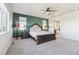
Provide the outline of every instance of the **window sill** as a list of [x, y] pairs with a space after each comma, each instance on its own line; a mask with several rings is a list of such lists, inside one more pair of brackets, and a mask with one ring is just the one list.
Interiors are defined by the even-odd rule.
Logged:
[[8, 33], [8, 31], [6, 32], [1, 32], [0, 35], [2, 35]]

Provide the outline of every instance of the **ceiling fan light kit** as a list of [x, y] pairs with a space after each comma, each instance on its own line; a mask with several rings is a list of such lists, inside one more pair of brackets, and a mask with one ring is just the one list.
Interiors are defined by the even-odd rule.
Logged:
[[50, 14], [50, 12], [46, 12], [46, 14]]

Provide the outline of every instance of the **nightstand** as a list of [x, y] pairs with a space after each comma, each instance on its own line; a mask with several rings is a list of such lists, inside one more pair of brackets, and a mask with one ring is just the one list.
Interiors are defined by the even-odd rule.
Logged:
[[23, 33], [22, 31], [21, 38], [22, 39], [30, 38], [29, 37], [29, 31], [24, 31]]

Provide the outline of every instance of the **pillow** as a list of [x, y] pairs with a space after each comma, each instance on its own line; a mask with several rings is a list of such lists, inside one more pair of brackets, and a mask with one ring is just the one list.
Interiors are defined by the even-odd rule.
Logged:
[[30, 31], [41, 31], [41, 28], [37, 25], [33, 25], [30, 29]]

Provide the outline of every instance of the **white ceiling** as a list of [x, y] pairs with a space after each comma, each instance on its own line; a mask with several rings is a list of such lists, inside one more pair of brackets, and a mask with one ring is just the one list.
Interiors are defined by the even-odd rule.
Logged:
[[[63, 15], [63, 14], [75, 11], [79, 9], [79, 4], [77, 3], [11, 3], [11, 4], [13, 8], [13, 12], [15, 12], [28, 15], [37, 16], [38, 17], [49, 18], [49, 16], [53, 16], [55, 13], [56, 16], [59, 15]], [[51, 7], [49, 6], [54, 6], [54, 9], [55, 7], [58, 11], [59, 12], [53, 13], [50, 15], [48, 15], [44, 14], [44, 12], [40, 10], [45, 9], [48, 7]]]

